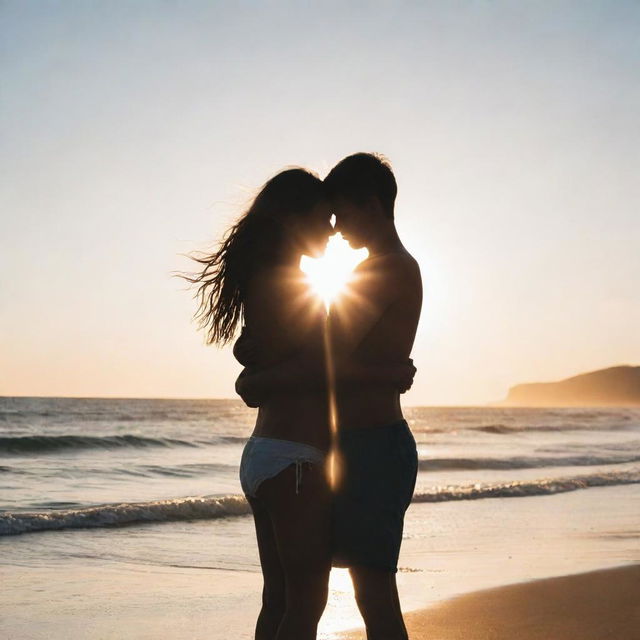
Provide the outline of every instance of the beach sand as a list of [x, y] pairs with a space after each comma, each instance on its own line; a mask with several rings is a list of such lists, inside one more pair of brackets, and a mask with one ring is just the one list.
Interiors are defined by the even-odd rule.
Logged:
[[[592, 640], [640, 640], [640, 604], [640, 555], [637, 520], [640, 504], [638, 484], [516, 499], [489, 499], [412, 505], [407, 516], [398, 580], [401, 601], [412, 631], [411, 640]], [[157, 640], [251, 640], [259, 607], [262, 582], [251, 519], [242, 517], [125, 527], [63, 531], [0, 537], [0, 637], [21, 640]], [[329, 602], [318, 631], [318, 640], [334, 640], [344, 631], [362, 626], [346, 571], [333, 573]], [[360, 631], [350, 638], [363, 638]]]
[[[640, 640], [640, 564], [516, 584], [465, 594], [420, 611], [410, 612], [406, 617], [410, 640]], [[344, 640], [359, 640], [365, 637], [363, 630], [341, 635]]]

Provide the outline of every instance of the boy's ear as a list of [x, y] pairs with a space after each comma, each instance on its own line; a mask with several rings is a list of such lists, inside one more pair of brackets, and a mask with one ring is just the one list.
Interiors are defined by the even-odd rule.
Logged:
[[365, 204], [368, 213], [372, 214], [377, 217], [386, 217], [384, 209], [381, 202], [377, 196], [370, 196], [367, 200]]

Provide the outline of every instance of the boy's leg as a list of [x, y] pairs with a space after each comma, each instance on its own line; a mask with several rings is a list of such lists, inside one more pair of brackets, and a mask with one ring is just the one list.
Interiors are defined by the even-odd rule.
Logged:
[[348, 566], [352, 577], [357, 603], [365, 622], [369, 640], [406, 640], [407, 633], [401, 612], [396, 582], [397, 564], [400, 550], [405, 512], [410, 503], [416, 482], [418, 461], [415, 441], [405, 421], [400, 421], [386, 427], [342, 434], [341, 443], [345, 466], [344, 482], [339, 488], [334, 500], [333, 539], [334, 560], [337, 566]]
[[390, 571], [360, 566], [349, 569], [353, 581], [356, 601], [365, 622], [367, 633], [367, 640], [409, 640], [400, 608], [396, 582], [396, 574]]

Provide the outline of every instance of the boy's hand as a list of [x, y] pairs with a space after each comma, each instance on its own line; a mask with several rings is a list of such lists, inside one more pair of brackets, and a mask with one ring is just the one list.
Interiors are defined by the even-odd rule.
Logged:
[[233, 354], [237, 361], [245, 367], [257, 364], [259, 357], [258, 349], [256, 343], [247, 331], [246, 327], [243, 327], [241, 334], [234, 344], [233, 349]]
[[246, 405], [252, 408], [257, 408], [262, 404], [266, 398], [260, 387], [259, 381], [257, 375], [251, 375], [246, 367], [237, 378], [235, 384], [235, 391], [241, 398]]

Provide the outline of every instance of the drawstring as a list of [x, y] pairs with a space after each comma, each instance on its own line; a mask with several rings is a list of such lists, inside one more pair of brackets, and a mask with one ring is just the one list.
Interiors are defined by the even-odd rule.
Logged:
[[296, 495], [298, 495], [301, 484], [302, 478], [302, 465], [303, 461], [301, 460], [296, 460], [295, 465], [296, 463]]

